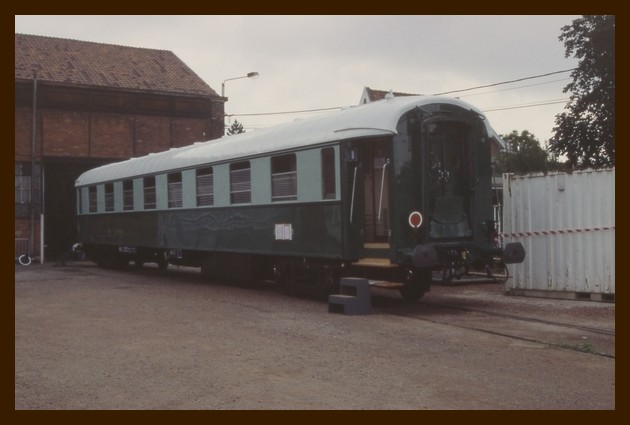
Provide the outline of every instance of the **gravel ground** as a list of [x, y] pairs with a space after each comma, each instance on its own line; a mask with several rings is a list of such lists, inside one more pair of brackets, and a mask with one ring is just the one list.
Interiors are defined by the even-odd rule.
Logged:
[[171, 267], [165, 272], [152, 268], [129, 272], [99, 269], [90, 262], [77, 262], [61, 268], [50, 265], [15, 266], [15, 409], [203, 409], [207, 410], [310, 409], [386, 410], [403, 409], [615, 409], [615, 305], [611, 303], [523, 298], [504, 295], [502, 284], [435, 286], [419, 304], [406, 304], [395, 291], [373, 290], [373, 314], [356, 316], [329, 313], [327, 302], [284, 295], [274, 285], [262, 283], [248, 288], [204, 281], [197, 270]]

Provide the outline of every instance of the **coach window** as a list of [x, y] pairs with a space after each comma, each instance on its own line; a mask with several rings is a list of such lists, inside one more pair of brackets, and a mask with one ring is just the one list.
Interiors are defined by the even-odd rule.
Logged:
[[196, 190], [197, 206], [208, 206], [214, 204], [214, 188], [213, 169], [211, 168], [196, 169]]
[[133, 180], [123, 180], [123, 210], [133, 210], [134, 205], [133, 192]]
[[106, 183], [105, 186], [105, 211], [108, 212], [114, 211], [114, 187], [113, 183]]
[[88, 199], [89, 205], [88, 209], [89, 213], [96, 213], [97, 211], [97, 190], [96, 186], [89, 186], [88, 191]]
[[143, 179], [144, 187], [144, 209], [156, 209], [156, 195], [155, 176], [150, 177], [146, 177]]
[[323, 148], [321, 154], [322, 176], [322, 195], [323, 199], [336, 199], [335, 153], [334, 148]]
[[180, 172], [168, 174], [168, 208], [179, 208], [183, 206], [182, 199], [182, 176]]
[[272, 194], [272, 201], [278, 201], [297, 200], [297, 183], [296, 160], [296, 155], [294, 154], [271, 157], [271, 172]]
[[251, 170], [249, 161], [245, 161], [243, 162], [235, 163], [230, 165], [230, 189], [231, 203], [235, 204], [240, 203], [251, 203]]

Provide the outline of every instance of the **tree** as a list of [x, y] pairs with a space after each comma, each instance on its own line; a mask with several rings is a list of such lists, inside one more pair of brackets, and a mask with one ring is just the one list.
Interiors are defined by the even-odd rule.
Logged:
[[245, 131], [242, 124], [236, 120], [235, 120], [228, 129], [227, 131], [227, 135], [233, 135], [238, 134], [246, 132]]
[[523, 130], [520, 134], [515, 130], [507, 135], [501, 135], [502, 139], [506, 142], [506, 150], [500, 153], [497, 158], [496, 173], [500, 174], [505, 173], [514, 173], [523, 174], [533, 172], [544, 172], [548, 171], [548, 154], [541, 146], [537, 138], [527, 130]]
[[548, 142], [545, 142], [545, 151], [547, 154], [547, 161], [546, 170], [551, 172], [552, 171], [559, 171], [570, 172], [571, 168], [566, 162], [562, 162], [558, 159], [558, 155], [549, 151]]
[[549, 141], [549, 148], [552, 153], [567, 156], [570, 167], [591, 167], [614, 166], [615, 160], [615, 16], [603, 15], [586, 15], [563, 28], [559, 38], [565, 44], [565, 58], [573, 55], [580, 60], [578, 66], [571, 74], [573, 81], [565, 87], [564, 92], [571, 91], [570, 99], [565, 112], [556, 116], [554, 131], [554, 135]]

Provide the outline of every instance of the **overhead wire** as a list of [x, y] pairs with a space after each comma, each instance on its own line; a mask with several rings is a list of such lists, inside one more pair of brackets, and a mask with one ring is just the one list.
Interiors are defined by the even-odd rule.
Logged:
[[482, 112], [491, 112], [507, 110], [525, 108], [530, 107], [543, 106], [557, 104], [565, 103], [571, 99], [566, 98], [565, 99], [561, 99], [545, 101], [536, 102], [529, 104], [516, 105], [503, 107], [489, 108], [484, 108]]
[[562, 81], [567, 81], [572, 79], [569, 78], [560, 78], [562, 79], [557, 79], [549, 81], [538, 83], [518, 86], [500, 89], [498, 90], [486, 91], [478, 93], [468, 94], [459, 97], [469, 97], [487, 94], [489, 94], [507, 91], [537, 86], [551, 84]]
[[574, 68], [570, 69], [558, 71], [527, 77], [496, 83], [478, 86], [468, 88], [464, 89], [455, 90], [432, 94], [435, 96], [455, 93], [474, 90], [482, 88], [492, 87], [500, 85], [508, 84], [537, 78], [541, 78], [546, 76], [569, 72], [570, 72], [576, 69]]
[[316, 112], [320, 112], [324, 111], [341, 109], [344, 107], [331, 107], [327, 108], [321, 108], [305, 110], [287, 111], [274, 112], [260, 113], [254, 113], [232, 114], [226, 114], [226, 116], [250, 116], [271, 115], [275, 115], [292, 114], [297, 113]]
[[[562, 73], [571, 72], [577, 68], [563, 70], [505, 81], [462, 89], [454, 90], [433, 94], [435, 96], [469, 91], [502, 85], [539, 78]], [[344, 106], [309, 109], [290, 111], [282, 111], [254, 113], [230, 114], [224, 116], [229, 117], [258, 116], [277, 115], [282, 115], [302, 113], [308, 113], [321, 112], [333, 110], [337, 110], [345, 108]], [[513, 109], [548, 105], [566, 102], [568, 99], [561, 100], [557, 100], [541, 101], [536, 103], [493, 108], [485, 108], [483, 112], [490, 112]], [[509, 90], [551, 83], [553, 82], [562, 81], [562, 79], [553, 81], [505, 89], [503, 90]], [[494, 93], [492, 92], [487, 92], [470, 95], [465, 95], [464, 97], [481, 94]]]

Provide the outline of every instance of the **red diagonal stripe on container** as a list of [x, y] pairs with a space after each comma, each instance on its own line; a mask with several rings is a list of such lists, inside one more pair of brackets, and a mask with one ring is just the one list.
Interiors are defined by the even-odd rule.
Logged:
[[615, 225], [610, 227], [599, 227], [580, 229], [567, 229], [559, 230], [537, 231], [524, 232], [504, 233], [500, 234], [500, 236], [505, 237], [516, 237], [539, 236], [576, 233], [596, 231], [613, 230], [615, 229]]

